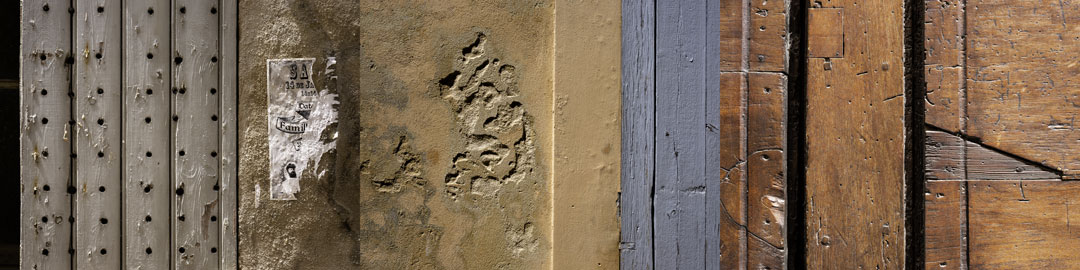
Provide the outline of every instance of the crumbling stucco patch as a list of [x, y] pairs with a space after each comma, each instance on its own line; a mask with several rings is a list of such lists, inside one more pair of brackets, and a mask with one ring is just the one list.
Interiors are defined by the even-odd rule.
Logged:
[[[550, 260], [549, 193], [546, 175], [550, 166], [551, 121], [551, 63], [553, 3], [541, 0], [510, 1], [476, 0], [424, 1], [420, 2], [319, 0], [261, 1], [241, 0], [240, 5], [240, 73], [240, 161], [240, 267], [258, 269], [548, 269]], [[322, 156], [322, 162], [308, 167], [295, 201], [269, 201], [267, 156], [266, 59], [314, 56], [320, 69], [330, 57], [335, 57], [337, 80], [317, 76], [315, 84], [339, 95], [338, 122], [325, 136], [337, 135], [336, 148]], [[497, 56], [501, 63], [487, 72], [513, 74], [513, 97], [489, 100], [500, 109], [474, 111], [489, 113], [475, 117], [481, 122], [466, 129], [455, 105], [441, 93], [439, 80], [460, 67], [461, 50], [475, 42], [479, 31], [488, 37], [481, 58]], [[455, 199], [448, 196], [445, 178], [454, 168], [453, 158], [459, 154], [477, 158], [474, 166], [492, 166], [494, 183], [486, 189], [464, 191]], [[480, 160], [485, 148], [492, 150], [487, 164]], [[511, 160], [521, 173], [509, 173]], [[496, 139], [474, 138], [466, 134], [484, 135]], [[522, 175], [521, 179], [505, 180], [507, 175]], [[517, 161], [528, 152], [529, 161]], [[530, 163], [527, 173], [522, 163]]]
[[504, 63], [487, 52], [487, 36], [480, 32], [472, 44], [463, 48], [460, 57], [456, 59], [455, 70], [439, 81], [441, 96], [449, 102], [455, 113], [459, 131], [466, 139], [466, 147], [452, 158], [452, 167], [446, 176], [445, 182], [447, 195], [456, 200], [465, 193], [485, 197], [492, 197], [508, 182], [518, 183], [534, 170], [534, 132], [531, 127], [531, 120], [518, 98], [518, 91], [515, 79], [515, 67]]

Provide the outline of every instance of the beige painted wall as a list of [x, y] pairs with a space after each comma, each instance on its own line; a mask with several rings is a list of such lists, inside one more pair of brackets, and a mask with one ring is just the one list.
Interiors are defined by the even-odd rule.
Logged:
[[[240, 266], [257, 269], [365, 268], [388, 269], [564, 269], [613, 268], [618, 266], [618, 232], [617, 205], [619, 146], [619, 4], [570, 1], [346, 1], [298, 1], [240, 0], [240, 126]], [[337, 147], [305, 172], [296, 201], [269, 201], [266, 113], [266, 59], [316, 57], [316, 87], [339, 95], [339, 123], [322, 134], [326, 141], [336, 136]], [[328, 57], [336, 58], [336, 80], [325, 74]]]
[[553, 269], [617, 269], [619, 265], [619, 240], [618, 197], [620, 168], [621, 96], [621, 32], [620, 1], [557, 1], [556, 6], [554, 72], [554, 109], [555, 113], [553, 181]]

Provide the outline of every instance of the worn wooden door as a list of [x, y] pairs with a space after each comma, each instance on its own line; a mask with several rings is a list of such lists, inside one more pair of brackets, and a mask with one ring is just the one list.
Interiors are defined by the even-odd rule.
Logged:
[[1073, 230], [1071, 220], [1080, 216], [1080, 182], [1071, 181], [1080, 177], [1080, 130], [1076, 121], [1080, 113], [1080, 34], [1076, 31], [1080, 17], [1080, 3], [1068, 1], [927, 0], [925, 7], [926, 56], [924, 73], [927, 85], [926, 114], [926, 261], [926, 269], [1080, 269], [1080, 255], [1075, 252], [1080, 245], [1080, 228]]
[[623, 103], [622, 242], [620, 246], [623, 268], [631, 269], [784, 269], [788, 263], [786, 212], [789, 146], [788, 133], [788, 73], [790, 66], [788, 30], [790, 3], [783, 1], [623, 0]]
[[236, 260], [236, 122], [236, 1], [178, 0], [131, 1], [109, 0], [27, 0], [22, 2], [21, 47], [21, 262], [21, 269], [79, 269], [164, 268], [193, 269], [235, 268]]

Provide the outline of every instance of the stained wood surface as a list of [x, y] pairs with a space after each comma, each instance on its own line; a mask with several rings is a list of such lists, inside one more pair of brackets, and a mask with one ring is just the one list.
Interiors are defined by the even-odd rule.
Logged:
[[216, 2], [189, 0], [174, 0], [173, 5], [173, 86], [177, 91], [173, 95], [173, 150], [173, 185], [175, 197], [173, 207], [173, 262], [176, 269], [207, 269], [218, 268], [221, 262], [219, 257], [220, 229], [219, 219], [221, 202], [219, 196], [220, 136], [216, 131], [220, 129], [219, 120], [220, 99], [217, 95], [220, 81], [219, 56], [219, 10]]
[[809, 27], [807, 36], [808, 42], [808, 56], [814, 58], [840, 58], [844, 56], [844, 35], [845, 31], [844, 24], [843, 9], [839, 8], [811, 8], [808, 13], [808, 24], [813, 25], [826, 26], [824, 27]]
[[19, 119], [20, 133], [20, 190], [21, 202], [19, 222], [21, 269], [71, 269], [71, 224], [68, 220], [72, 218], [71, 195], [75, 191], [71, 178], [71, 116], [70, 80], [71, 65], [65, 62], [72, 56], [71, 14], [67, 12], [70, 3], [66, 1], [47, 4], [29, 1], [23, 4], [21, 19], [20, 79], [21, 107]]
[[965, 141], [959, 137], [942, 131], [926, 130], [925, 147], [925, 174], [927, 180], [967, 180], [967, 176], [965, 160]]
[[988, 148], [978, 144], [970, 142], [966, 142], [965, 150], [967, 179], [970, 180], [1049, 180], [1062, 179], [1057, 173], [1051, 170], [1043, 168], [1037, 164], [1018, 157], [1011, 156], [1004, 152], [997, 150]]
[[75, 4], [74, 35], [75, 56], [74, 61], [74, 111], [76, 126], [73, 138], [76, 152], [74, 176], [77, 190], [75, 198], [74, 267], [78, 269], [119, 269], [122, 264], [122, 223], [123, 157], [121, 136], [123, 130], [122, 113], [123, 109], [122, 60], [122, 2], [118, 0], [99, 1], [79, 1]]
[[170, 4], [168, 0], [153, 1], [125, 1], [123, 9], [124, 26], [123, 39], [125, 44], [123, 62], [123, 96], [124, 180], [123, 261], [125, 265], [161, 269], [170, 268], [170, 207], [172, 196], [170, 188], [170, 96], [170, 42], [170, 19], [167, 12]]
[[964, 109], [964, 72], [963, 65], [965, 61], [964, 46], [964, 1], [956, 0], [925, 0], [924, 26], [925, 36], [925, 64], [924, 77], [927, 83], [925, 109], [926, 113], [925, 119], [926, 123], [950, 132], [962, 132]]
[[1070, 181], [983, 181], [969, 183], [969, 201], [970, 265], [972, 269], [1073, 269], [1080, 268], [1080, 257], [1076, 253], [1074, 247], [1080, 246], [1080, 230], [1072, 230], [1071, 221], [1076, 215], [1080, 215], [1080, 208], [1076, 205], [1080, 198], [1080, 182]]
[[[745, 152], [745, 138], [743, 134], [746, 121], [743, 103], [745, 92], [746, 78], [742, 73], [724, 72], [710, 72], [706, 82], [708, 87], [706, 92], [705, 143], [703, 149], [709, 149], [705, 158], [706, 182], [706, 235], [705, 257], [706, 269], [725, 269], [736, 268], [745, 263], [746, 253], [746, 222], [747, 168]], [[709, 61], [709, 68], [723, 64]], [[708, 52], [722, 49], [710, 46]]]
[[[807, 267], [811, 269], [833, 268], [842, 265], [846, 268], [881, 269], [905, 269], [905, 200], [907, 188], [905, 184], [905, 139], [904, 32], [904, 1], [876, 1], [855, 3], [847, 1], [822, 1], [816, 3], [820, 8], [810, 8], [811, 18], [808, 30], [811, 34], [824, 28], [836, 28], [837, 24], [811, 19], [818, 14], [834, 14], [829, 7], [842, 8], [843, 21], [852, 23], [843, 23], [843, 58], [810, 58], [807, 67], [807, 184]], [[827, 45], [812, 35], [807, 45], [811, 49]], [[811, 57], [829, 57], [833, 54], [812, 54]]]
[[[750, 5], [747, 15], [750, 24], [747, 32], [749, 41], [748, 56], [749, 70], [754, 71], [787, 72], [788, 55], [787, 36], [789, 34], [787, 25], [788, 15], [788, 1], [760, 1], [749, 1]], [[715, 2], [721, 2], [721, 6], [728, 4], [734, 6], [737, 1], [716, 1], [708, 3], [713, 6]], [[732, 6], [733, 11], [738, 9]], [[711, 19], [717, 16], [712, 16]]]
[[926, 183], [925, 204], [925, 246], [925, 269], [967, 269], [967, 231], [968, 227], [967, 216], [967, 183], [963, 181], [934, 181]]
[[1076, 132], [1075, 120], [1080, 114], [1080, 110], [1076, 110], [1078, 96], [1080, 92], [1080, 66], [1073, 64], [1080, 55], [1074, 48], [1080, 44], [1080, 34], [1073, 30], [1074, 22], [1080, 22], [1080, 5], [1066, 1], [1017, 2], [1004, 0], [971, 0], [966, 3], [967, 55], [968, 134], [982, 139], [984, 144], [1064, 172], [1068, 176], [1080, 169], [1080, 133]]
[[645, 269], [653, 266], [653, 222], [652, 202], [654, 159], [654, 114], [655, 30], [655, 8], [653, 0], [623, 0], [622, 5], [622, 85], [621, 187], [620, 208], [621, 225], [620, 256], [620, 266], [625, 269]]
[[764, 241], [767, 245], [748, 246], [753, 253], [755, 248], [775, 249], [767, 253], [778, 253], [784, 251], [785, 245], [786, 197], [785, 193], [786, 183], [786, 125], [786, 78], [783, 74], [773, 73], [749, 73], [747, 112], [747, 155], [748, 188], [747, 215], [748, 233]]

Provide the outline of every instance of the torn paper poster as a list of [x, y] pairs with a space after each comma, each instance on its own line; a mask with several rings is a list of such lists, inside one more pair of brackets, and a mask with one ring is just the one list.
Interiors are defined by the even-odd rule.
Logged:
[[[317, 90], [314, 81], [314, 58], [301, 58], [297, 59], [267, 59], [268, 137], [270, 161], [270, 200], [294, 200], [301, 187], [300, 181], [304, 173], [309, 167], [318, 168], [318, 162], [323, 154], [336, 147], [335, 135], [326, 140], [320, 140], [321, 135], [326, 128], [337, 121], [337, 113], [334, 105], [338, 104], [336, 94], [330, 94], [328, 89]], [[336, 78], [334, 71], [335, 59], [329, 58], [323, 75], [328, 83]]]

